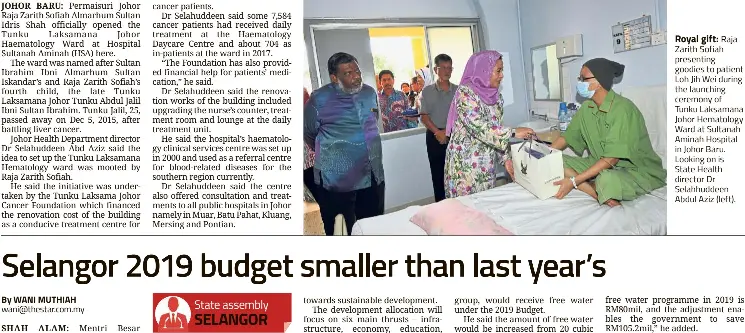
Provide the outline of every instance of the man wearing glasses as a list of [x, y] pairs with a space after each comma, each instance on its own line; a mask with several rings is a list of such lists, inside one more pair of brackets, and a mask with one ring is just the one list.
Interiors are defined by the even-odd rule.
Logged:
[[445, 199], [444, 174], [447, 144], [448, 140], [445, 132], [450, 105], [459, 86], [449, 81], [453, 70], [452, 58], [446, 54], [439, 54], [434, 58], [437, 82], [424, 88], [421, 94], [421, 107], [419, 111], [422, 122], [427, 129], [426, 136], [426, 145], [434, 191], [435, 201], [438, 202]]
[[666, 185], [666, 173], [661, 159], [653, 149], [643, 115], [632, 101], [612, 91], [613, 81], [623, 75], [625, 66], [616, 62], [602, 58], [596, 58], [585, 63], [581, 69], [577, 85], [577, 93], [586, 99], [562, 136], [553, 142], [552, 147], [561, 151], [569, 147], [581, 156], [586, 149], [589, 153], [589, 157], [564, 156], [565, 178], [553, 184], [560, 186], [555, 198], [561, 199], [574, 189], [584, 192], [598, 201], [611, 207], [619, 206], [624, 201], [630, 201]]

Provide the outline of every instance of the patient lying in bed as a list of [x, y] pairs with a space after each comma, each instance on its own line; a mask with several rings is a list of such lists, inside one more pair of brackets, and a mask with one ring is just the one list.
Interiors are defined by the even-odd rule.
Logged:
[[568, 147], [580, 155], [587, 149], [589, 157], [564, 156], [565, 178], [554, 183], [560, 186], [555, 198], [562, 199], [574, 188], [586, 193], [595, 199], [612, 207], [620, 205], [622, 201], [630, 201], [666, 185], [666, 171], [662, 165], [662, 160], [653, 149], [643, 115], [632, 101], [614, 92], [611, 88], [613, 79], [623, 74], [624, 65], [605, 59], [599, 58], [588, 61], [582, 68], [578, 81], [577, 90], [580, 95], [588, 99], [582, 105], [563, 135], [552, 144], [553, 148], [562, 150]]

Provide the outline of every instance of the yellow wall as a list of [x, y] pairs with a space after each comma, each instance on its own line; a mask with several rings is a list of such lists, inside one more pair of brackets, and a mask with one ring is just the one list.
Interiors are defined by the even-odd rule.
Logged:
[[412, 38], [412, 47], [414, 59], [415, 68], [419, 69], [420, 68], [424, 68], [428, 62], [427, 63], [426, 48], [425, 41], [423, 36], [421, 37], [416, 37]]
[[383, 37], [409, 37], [413, 39], [411, 40], [415, 68], [422, 68], [426, 66], [428, 62], [427, 60], [425, 38], [425, 31], [424, 27], [391, 27], [389, 28], [372, 28], [368, 29], [370, 38]]
[[378, 37], [424, 37], [425, 33], [424, 27], [389, 27], [385, 28], [369, 28], [368, 30], [371, 38]]

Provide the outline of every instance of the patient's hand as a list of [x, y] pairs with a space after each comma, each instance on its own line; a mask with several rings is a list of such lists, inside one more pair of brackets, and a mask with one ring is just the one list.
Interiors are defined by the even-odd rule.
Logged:
[[514, 168], [512, 160], [509, 160], [505, 161], [505, 168], [510, 177], [510, 178], [514, 180]]
[[621, 203], [619, 201], [612, 199], [610, 199], [606, 201], [605, 204], [612, 208], [612, 207], [621, 206]]
[[555, 196], [558, 199], [563, 199], [574, 187], [573, 183], [572, 182], [569, 178], [563, 178], [563, 179], [555, 182], [552, 184], [556, 185], [560, 186], [560, 187]]

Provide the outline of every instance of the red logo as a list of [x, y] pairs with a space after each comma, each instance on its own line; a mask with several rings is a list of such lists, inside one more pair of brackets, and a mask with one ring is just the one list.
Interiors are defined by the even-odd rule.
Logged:
[[200, 294], [153, 294], [154, 317], [153, 332], [255, 332], [259, 333], [278, 332], [285, 332], [291, 322], [291, 294]]
[[157, 304], [154, 311], [155, 319], [158, 327], [153, 329], [157, 332], [189, 332], [189, 323], [191, 319], [191, 310], [188, 303], [183, 299], [177, 296], [168, 296], [161, 299]]

